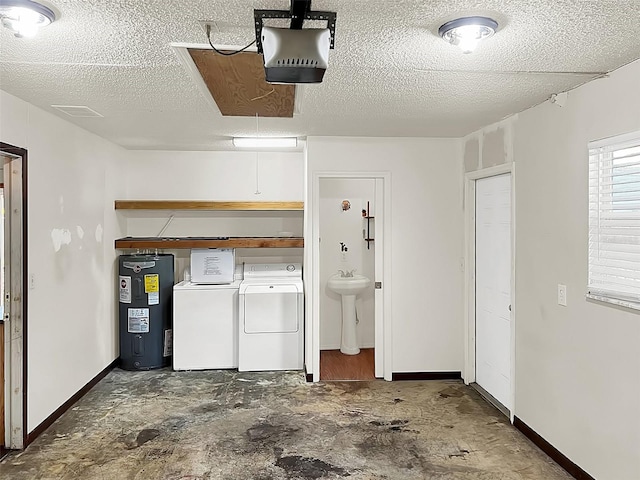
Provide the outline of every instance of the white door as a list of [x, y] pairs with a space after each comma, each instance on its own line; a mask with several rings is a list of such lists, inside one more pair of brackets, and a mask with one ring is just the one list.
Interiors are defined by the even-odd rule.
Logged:
[[477, 180], [476, 185], [476, 341], [476, 382], [504, 406], [511, 410], [511, 382], [510, 378], [511, 360], [511, 255], [511, 173]]

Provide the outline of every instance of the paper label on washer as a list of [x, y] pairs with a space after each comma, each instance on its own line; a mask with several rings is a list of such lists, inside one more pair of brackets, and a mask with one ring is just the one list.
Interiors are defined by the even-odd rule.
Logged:
[[144, 277], [145, 293], [154, 293], [159, 291], [159, 274], [151, 274], [149, 275], [145, 275]]
[[149, 333], [149, 308], [128, 308], [128, 333]]
[[131, 276], [119, 276], [119, 303], [126, 303], [130, 304], [132, 302], [131, 289]]
[[164, 342], [163, 357], [167, 357], [172, 355], [173, 339], [172, 329], [168, 329], [164, 331]]
[[151, 292], [153, 293], [148, 293], [148, 305], [152, 306], [153, 305], [157, 305], [161, 302], [159, 302], [160, 298], [159, 296], [159, 292]]

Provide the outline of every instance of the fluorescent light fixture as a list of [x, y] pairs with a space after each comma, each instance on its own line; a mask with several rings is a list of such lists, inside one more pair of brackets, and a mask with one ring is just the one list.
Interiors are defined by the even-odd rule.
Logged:
[[475, 17], [466, 17], [453, 20], [446, 23], [439, 28], [439, 34], [447, 42], [457, 46], [461, 49], [463, 53], [472, 53], [475, 49], [481, 40], [491, 37], [498, 28], [498, 24], [495, 20], [485, 17], [473, 16]]
[[55, 13], [49, 8], [39, 3], [29, 0], [0, 0], [0, 18], [3, 26], [12, 31], [16, 37], [31, 37], [35, 36], [39, 28], [51, 24], [55, 19]]
[[297, 147], [297, 137], [233, 137], [233, 143], [235, 147], [242, 148], [293, 148]]

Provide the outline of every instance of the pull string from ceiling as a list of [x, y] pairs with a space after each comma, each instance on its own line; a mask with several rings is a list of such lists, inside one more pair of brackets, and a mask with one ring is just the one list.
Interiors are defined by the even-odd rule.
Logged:
[[207, 39], [211, 47], [217, 54], [225, 56], [230, 56], [235, 55], [244, 51], [256, 43], [255, 39], [249, 44], [242, 48], [238, 50], [229, 52], [224, 52], [217, 49], [213, 44], [211, 40], [211, 25], [207, 24], [206, 29]]
[[[254, 193], [256, 195], [261, 195], [261, 192], [259, 188], [259, 153], [256, 149], [255, 156], [255, 168], [256, 176], [255, 181], [256, 189]], [[259, 116], [257, 112], [255, 116], [256, 120], [256, 138], [259, 138]]]

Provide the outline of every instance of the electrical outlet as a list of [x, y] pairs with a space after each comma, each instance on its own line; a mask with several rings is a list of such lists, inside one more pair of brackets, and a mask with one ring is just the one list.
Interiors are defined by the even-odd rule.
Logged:
[[567, 289], [566, 285], [560, 284], [558, 284], [558, 304], [562, 306], [567, 306]]
[[35, 289], [35, 274], [33, 273], [31, 273], [29, 277], [29, 289], [31, 290]]

